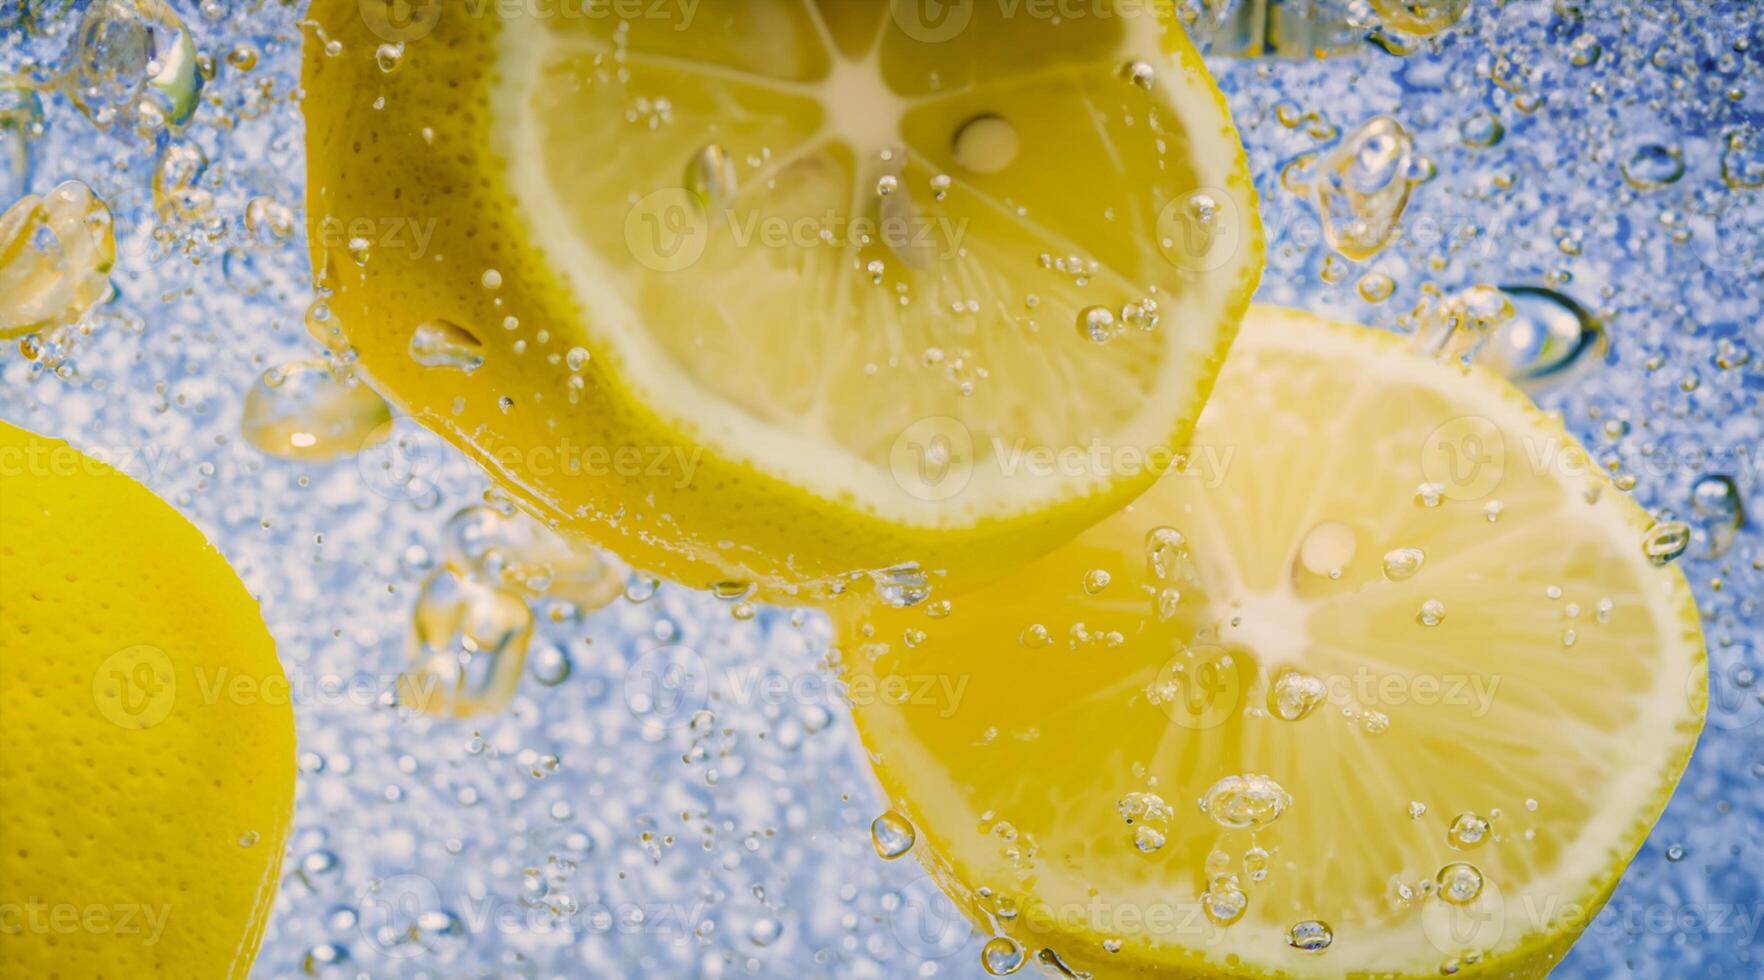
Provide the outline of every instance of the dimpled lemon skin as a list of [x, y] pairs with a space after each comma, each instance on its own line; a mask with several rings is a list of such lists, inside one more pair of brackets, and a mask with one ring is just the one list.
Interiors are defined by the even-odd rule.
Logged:
[[[502, 356], [514, 335], [498, 327], [513, 316], [529, 339], [535, 323], [549, 328], [552, 353], [578, 343], [570, 331], [584, 311], [517, 218], [518, 206], [493, 146], [498, 17], [456, 15], [451, 5], [416, 25], [386, 24], [379, 0], [315, 0], [302, 75], [307, 128], [309, 241], [315, 277], [327, 292], [332, 324], [316, 330], [333, 347], [346, 345], [399, 407], [467, 453], [538, 517], [617, 553], [636, 567], [697, 589], [731, 581], [753, 583], [760, 598], [785, 603], [825, 600], [865, 573], [915, 563], [943, 595], [995, 578], [1058, 545], [1146, 489], [1151, 472], [1031, 510], [986, 516], [962, 526], [919, 526], [870, 513], [848, 500], [815, 494], [701, 443], [632, 393], [597, 351], [580, 374], [587, 384], [566, 404], [561, 369], [540, 350], [524, 357]], [[472, 374], [426, 368], [409, 355], [412, 327], [433, 320], [475, 325], [487, 357]], [[346, 242], [356, 230], [403, 221], [433, 235], [419, 250], [410, 241], [377, 247], [361, 268], [351, 261]], [[1234, 331], [1222, 329], [1184, 418], [1171, 418], [1166, 445], [1184, 441]], [[1250, 209], [1256, 260], [1226, 314], [1226, 329], [1241, 316], [1260, 269], [1260, 230]], [[384, 71], [376, 56], [410, 29], [397, 70]], [[1179, 61], [1201, 72], [1199, 58], [1178, 29]], [[564, 471], [569, 459], [603, 464], [590, 475]], [[1219, 125], [1236, 139], [1216, 87]], [[494, 290], [483, 283], [487, 269], [501, 274]], [[1248, 188], [1246, 169], [1232, 176]]]
[[201, 532], [141, 484], [59, 441], [43, 438], [0, 421], [0, 810], [0, 976], [11, 978], [245, 977], [267, 922], [293, 810], [294, 738], [289, 686], [253, 598]]

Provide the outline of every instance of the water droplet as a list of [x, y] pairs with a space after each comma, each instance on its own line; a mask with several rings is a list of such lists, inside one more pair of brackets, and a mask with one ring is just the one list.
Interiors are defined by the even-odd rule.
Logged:
[[1094, 596], [1100, 593], [1110, 585], [1111, 577], [1108, 571], [1099, 568], [1087, 571], [1083, 577], [1082, 586], [1086, 594]]
[[1247, 910], [1248, 896], [1238, 885], [1234, 876], [1222, 875], [1215, 878], [1200, 899], [1203, 909], [1209, 920], [1221, 927], [1227, 927], [1240, 920]]
[[1447, 840], [1449, 845], [1456, 849], [1467, 850], [1480, 845], [1486, 840], [1490, 832], [1490, 825], [1488, 820], [1473, 812], [1464, 812], [1456, 816], [1447, 831]]
[[885, 860], [894, 860], [908, 853], [916, 842], [916, 829], [903, 815], [891, 810], [875, 818], [870, 827], [873, 847], [878, 855]]
[[990, 938], [983, 946], [981, 952], [981, 963], [986, 972], [993, 976], [1006, 976], [1018, 972], [1027, 961], [1023, 948], [1013, 939], [1003, 936]]
[[539, 650], [531, 659], [529, 670], [537, 682], [548, 687], [560, 685], [569, 678], [573, 670], [573, 662], [567, 650], [560, 645], [548, 645]]
[[1410, 196], [1413, 141], [1407, 130], [1390, 116], [1376, 116], [1345, 137], [1339, 145], [1323, 158], [1312, 186], [1323, 221], [1324, 238], [1332, 248], [1351, 259], [1362, 262], [1384, 248], [1393, 235]]
[[1157, 581], [1168, 581], [1185, 578], [1192, 567], [1192, 560], [1185, 536], [1173, 527], [1159, 526], [1147, 532], [1145, 546], [1149, 573]]
[[876, 194], [881, 197], [890, 196], [899, 186], [899, 178], [893, 174], [884, 174], [878, 178], [876, 186]]
[[1666, 851], [1666, 856], [1669, 862], [1677, 863], [1683, 860], [1687, 853], [1685, 848], [1679, 844], [1671, 844]]
[[1118, 331], [1118, 323], [1115, 313], [1106, 306], [1094, 305], [1084, 309], [1078, 314], [1077, 325], [1081, 337], [1097, 343], [1106, 343], [1114, 338]]
[[1721, 162], [1721, 172], [1724, 183], [1731, 189], [1744, 190], [1764, 188], [1764, 128], [1742, 128], [1729, 132], [1726, 136]]
[[1599, 361], [1609, 341], [1598, 320], [1578, 302], [1555, 290], [1530, 286], [1501, 286], [1500, 290], [1511, 303], [1512, 315], [1500, 319], [1475, 357], [1475, 361], [1525, 385], [1560, 380], [1579, 367]]
[[512, 697], [518, 685], [533, 624], [532, 612], [520, 595], [459, 576], [449, 569], [436, 569], [424, 582], [413, 609], [409, 662], [398, 683], [400, 701], [426, 714], [457, 717], [499, 711]]
[[1286, 937], [1287, 943], [1291, 948], [1307, 953], [1320, 953], [1327, 949], [1333, 940], [1333, 932], [1328, 924], [1319, 920], [1305, 920], [1295, 924], [1289, 929]]
[[625, 572], [619, 564], [586, 542], [568, 540], [524, 512], [507, 505], [478, 504], [454, 512], [442, 530], [442, 560], [457, 573], [524, 595], [530, 600], [548, 598], [566, 601], [583, 611], [601, 608], [619, 597], [625, 585]]
[[1645, 556], [1656, 565], [1665, 565], [1682, 555], [1690, 542], [1691, 528], [1681, 521], [1667, 521], [1653, 524], [1643, 536], [1642, 549]]
[[1419, 548], [1399, 548], [1386, 553], [1383, 559], [1383, 573], [1388, 580], [1394, 582], [1406, 581], [1418, 573], [1425, 561], [1425, 552]]
[[1317, 677], [1297, 671], [1288, 671], [1278, 677], [1270, 689], [1268, 700], [1268, 709], [1272, 715], [1286, 721], [1298, 721], [1307, 716], [1327, 699], [1327, 690], [1323, 681]]
[[1423, 803], [1419, 801], [1411, 801], [1407, 807], [1407, 812], [1411, 819], [1419, 819], [1427, 813], [1427, 806]]
[[1395, 293], [1395, 282], [1389, 275], [1374, 271], [1363, 275], [1357, 283], [1357, 292], [1364, 301], [1375, 304], [1383, 302]]
[[240, 835], [238, 842], [239, 846], [243, 848], [249, 848], [257, 844], [260, 839], [260, 834], [254, 830], [249, 830]]
[[99, 129], [109, 130], [118, 127], [147, 134], [187, 123], [197, 108], [203, 80], [198, 69], [198, 53], [191, 36], [174, 10], [162, 0], [99, 0], [86, 8], [67, 50], [64, 87], [76, 107]]
[[1482, 873], [1474, 865], [1464, 862], [1454, 862], [1444, 866], [1436, 876], [1439, 898], [1452, 904], [1462, 906], [1471, 904], [1482, 892], [1484, 881]]
[[1225, 776], [1214, 784], [1199, 801], [1199, 808], [1221, 826], [1235, 829], [1264, 827], [1277, 819], [1292, 802], [1290, 794], [1269, 776], [1255, 774]]
[[1746, 516], [1738, 486], [1733, 478], [1725, 475], [1708, 475], [1700, 478], [1693, 487], [1691, 495], [1693, 512], [1706, 533], [1709, 557], [1721, 557], [1731, 548], [1737, 533], [1746, 523]]
[[434, 320], [418, 324], [413, 331], [409, 346], [409, 353], [413, 360], [426, 367], [457, 369], [469, 373], [480, 367], [484, 362], [482, 341], [474, 334], [465, 328], [446, 320]]
[[1622, 175], [1627, 184], [1637, 190], [1654, 190], [1666, 187], [1676, 182], [1684, 175], [1685, 167], [1682, 152], [1678, 147], [1649, 143], [1638, 146], [1622, 166]]
[[1497, 116], [1487, 111], [1474, 114], [1460, 123], [1459, 129], [1460, 139], [1466, 146], [1482, 148], [1491, 147], [1501, 142], [1505, 134], [1505, 128]]
[[748, 938], [755, 946], [764, 947], [770, 946], [780, 938], [783, 932], [783, 924], [778, 920], [771, 917], [761, 917], [753, 922], [749, 929]]
[[369, 387], [353, 377], [338, 377], [329, 364], [316, 358], [289, 362], [266, 372], [245, 396], [240, 426], [242, 435], [256, 449], [279, 458], [324, 460], [352, 454], [374, 445], [390, 433], [391, 408]]
[[107, 206], [83, 182], [67, 181], [46, 194], [22, 197], [0, 217], [0, 337], [14, 337], [77, 321], [110, 292], [109, 274], [116, 258], [112, 216]]
[[1373, 710], [1367, 710], [1361, 716], [1362, 730], [1368, 735], [1378, 735], [1388, 731], [1390, 722], [1388, 717], [1385, 713]]
[[1428, 599], [1422, 605], [1417, 617], [1417, 622], [1426, 627], [1436, 627], [1444, 620], [1446, 610], [1444, 604], [1436, 599]]
[[952, 151], [956, 164], [969, 171], [982, 174], [993, 174], [1002, 171], [1013, 162], [1019, 152], [1019, 138], [1014, 126], [1002, 117], [992, 114], [983, 114], [971, 118], [960, 126], [954, 136]]
[[488, 290], [497, 290], [503, 285], [503, 277], [499, 270], [492, 268], [484, 271], [481, 276], [480, 280], [482, 287]]
[[1568, 45], [1567, 52], [1571, 64], [1577, 67], [1586, 67], [1596, 64], [1603, 52], [1603, 48], [1596, 35], [1589, 32], [1577, 36]]
[[1032, 624], [1020, 632], [1019, 641], [1022, 646], [1031, 649], [1045, 648], [1051, 644], [1052, 638], [1047, 628], [1041, 624]]

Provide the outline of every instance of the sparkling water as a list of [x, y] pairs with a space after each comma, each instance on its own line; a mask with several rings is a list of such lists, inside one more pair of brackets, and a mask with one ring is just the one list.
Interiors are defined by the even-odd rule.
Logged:
[[[107, 457], [198, 522], [258, 596], [294, 688], [300, 754], [296, 820], [258, 976], [985, 976], [1055, 961], [970, 931], [913, 860], [894, 860], [912, 841], [871, 782], [838, 688], [823, 669], [829, 634], [823, 618], [631, 577], [614, 561], [573, 568], [562, 586], [494, 556], [507, 513], [471, 464], [322, 360], [327, 313], [313, 308], [304, 228], [302, 120], [297, 104], [303, 4], [247, 0], [0, 0], [0, 204], [40, 194], [81, 273], [38, 300], [84, 313], [75, 328], [36, 334], [0, 356], [0, 415]], [[1550, 407], [1660, 523], [1649, 552], [1685, 568], [1704, 614], [1713, 688], [1706, 732], [1670, 809], [1558, 976], [1754, 977], [1764, 970], [1764, 670], [1759, 486], [1764, 461], [1764, 5], [1700, 0], [1276, 4], [1187, 3], [1181, 6], [1207, 42], [1258, 178], [1270, 249], [1260, 298], [1392, 328], [1498, 366]], [[469, 373], [476, 339], [450, 323], [429, 324], [413, 354]], [[1291, 926], [1295, 948], [1325, 949], [1331, 927], [1309, 920]], [[495, 573], [481, 596], [457, 588], [461, 560]], [[457, 711], [502, 707], [455, 720], [411, 711], [424, 694]], [[910, 568], [889, 573], [902, 602], [924, 599]], [[1465, 895], [1481, 880], [1466, 863], [1440, 885]], [[1236, 885], [1225, 880], [1211, 902], [1229, 917]], [[1422, 560], [1387, 556], [1393, 579]], [[1119, 325], [1079, 324], [1100, 341]]]

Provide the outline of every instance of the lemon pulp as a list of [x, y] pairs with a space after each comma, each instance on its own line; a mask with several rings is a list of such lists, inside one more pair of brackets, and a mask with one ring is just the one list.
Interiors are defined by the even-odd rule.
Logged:
[[[1136, 460], [1177, 443], [1192, 424], [1259, 271], [1261, 240], [1243, 157], [1219, 96], [1174, 17], [1144, 8], [1053, 23], [979, 6], [955, 35], [934, 37], [889, 6], [749, 0], [676, 20], [439, 15], [429, 35], [406, 43], [390, 67], [354, 3], [317, 3], [313, 15], [338, 50], [310, 44], [307, 70], [312, 212], [341, 230], [364, 217], [396, 212], [438, 218], [427, 252], [314, 240], [314, 259], [346, 337], [373, 376], [407, 406], [490, 464], [529, 506], [624, 553], [636, 563], [695, 585], [752, 580], [770, 591], [909, 564], [954, 590], [1052, 546], [1150, 484], [1157, 470]], [[1071, 468], [1024, 465], [1035, 452], [1097, 453], [1131, 459]]]
[[1683, 574], [1643, 553], [1648, 517], [1610, 484], [1560, 427], [1492, 373], [1418, 359], [1395, 337], [1270, 308], [1252, 308], [1181, 472], [1063, 549], [937, 610], [839, 611], [842, 660], [854, 690], [905, 694], [858, 699], [856, 714], [886, 792], [915, 826], [923, 858], [980, 923], [1103, 974], [1176, 969], [1203, 976], [1543, 975], [1595, 913], [1660, 812], [1701, 728], [1707, 684], [1698, 620]]

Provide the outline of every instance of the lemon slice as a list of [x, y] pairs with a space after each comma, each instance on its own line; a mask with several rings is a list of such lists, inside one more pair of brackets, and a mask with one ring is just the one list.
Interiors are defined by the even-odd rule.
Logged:
[[1490, 372], [1418, 359], [1394, 336], [1254, 306], [1198, 427], [1187, 465], [1122, 512], [1013, 576], [931, 609], [840, 612], [841, 652], [864, 737], [893, 806], [915, 824], [922, 858], [982, 926], [1100, 976], [1171, 970], [1187, 976], [1543, 976], [1600, 907], [1664, 806], [1701, 728], [1707, 688], [1699, 621], [1683, 574], [1666, 564], [1673, 536], [1612, 487], [1561, 427]]
[[624, 20], [604, 6], [575, 17], [431, 10], [420, 23], [390, 18], [380, 0], [317, 2], [305, 76], [314, 265], [346, 342], [395, 399], [486, 463], [529, 507], [687, 585], [752, 581], [772, 591], [808, 584], [836, 589], [851, 573], [905, 567], [952, 590], [1044, 552], [1146, 488], [1194, 420], [1259, 273], [1262, 242], [1244, 156], [1220, 96], [1172, 13], [1130, 2], [1055, 21], [972, 4], [928, 24], [919, 5], [749, 0]]
[[293, 812], [295, 739], [288, 684], [253, 597], [196, 528], [138, 483], [57, 440], [42, 438], [0, 421], [0, 746], [0, 976], [133, 977], [174, 975], [245, 978], [268, 921]]

